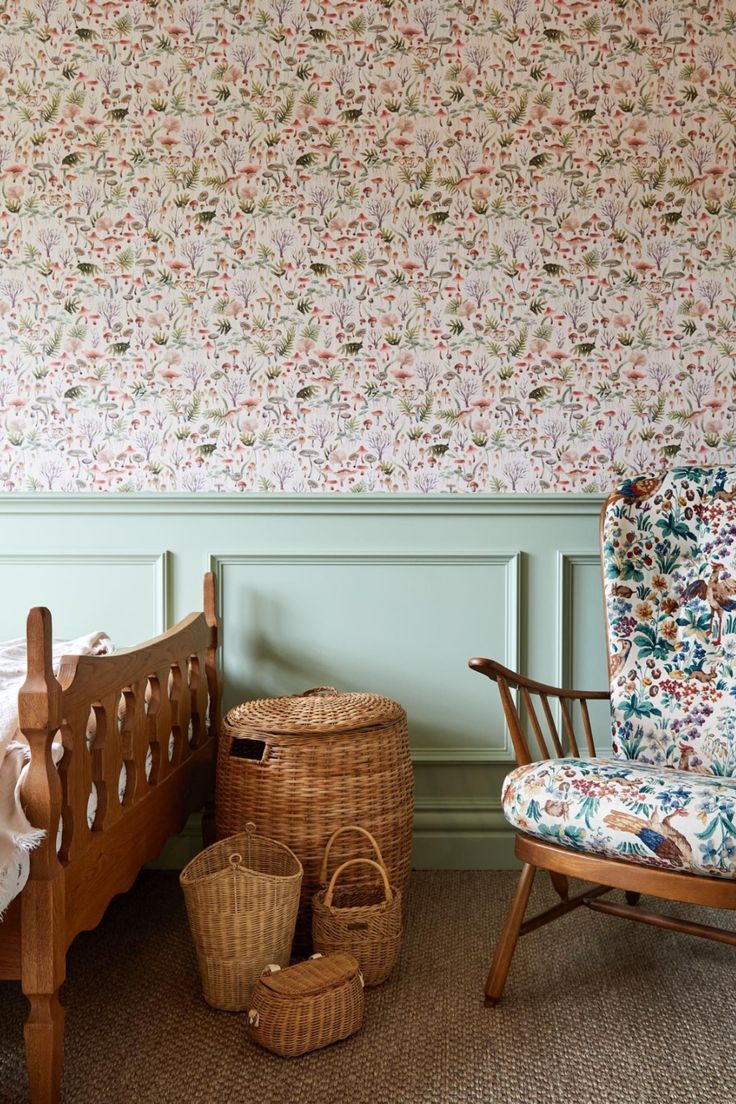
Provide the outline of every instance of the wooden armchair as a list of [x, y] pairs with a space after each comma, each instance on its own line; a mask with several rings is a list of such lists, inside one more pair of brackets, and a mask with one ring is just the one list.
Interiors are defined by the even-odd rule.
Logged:
[[[684, 468], [660, 477], [627, 481], [603, 506], [601, 536], [611, 690], [590, 692], [556, 688], [530, 680], [486, 658], [470, 659], [469, 666], [497, 683], [518, 766], [504, 781], [503, 814], [517, 830], [515, 853], [524, 865], [498, 942], [485, 989], [485, 1005], [494, 1006], [501, 997], [518, 938], [582, 906], [611, 915], [736, 945], [736, 932], [637, 908], [640, 894], [719, 908], [736, 908], [736, 469]], [[613, 755], [608, 758], [597, 757], [588, 708], [590, 700], [611, 700]], [[525, 921], [524, 916], [537, 868], [548, 871], [560, 901]], [[598, 884], [570, 897], [568, 880], [571, 876]], [[601, 899], [615, 888], [625, 891], [626, 903]], [[551, 702], [558, 704], [559, 730]]]

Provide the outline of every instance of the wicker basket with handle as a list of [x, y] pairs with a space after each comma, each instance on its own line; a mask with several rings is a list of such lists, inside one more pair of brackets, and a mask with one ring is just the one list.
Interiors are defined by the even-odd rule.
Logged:
[[192, 935], [195, 945], [205, 1001], [220, 1010], [241, 1011], [248, 1007], [252, 988], [266, 965], [272, 963], [286, 966], [289, 962], [300, 896], [302, 865], [289, 848], [275, 841], [255, 834], [255, 825], [249, 824], [249, 831], [229, 837], [205, 849], [186, 866], [180, 876]]
[[347, 953], [323, 956], [319, 955], [282, 971], [276, 966], [268, 967], [255, 986], [248, 1015], [248, 1027], [251, 1038], [265, 1048], [284, 1057], [294, 1057], [344, 1039], [359, 1030], [362, 1025], [364, 1008], [363, 983], [357, 961]]
[[[364, 824], [381, 846], [391, 885], [404, 892], [410, 871], [413, 811], [413, 778], [405, 712], [398, 703], [373, 693], [339, 693], [332, 688], [323, 687], [301, 695], [247, 702], [230, 710], [224, 721], [218, 745], [216, 809], [217, 835], [221, 837], [241, 830], [247, 820], [255, 820], [262, 832], [288, 845], [304, 865], [301, 902], [294, 947], [295, 953], [307, 953], [311, 946], [311, 899], [320, 886], [319, 877], [325, 846], [333, 832], [347, 823]], [[344, 837], [337, 841], [332, 857], [336, 865], [355, 856], [355, 842]], [[345, 872], [343, 883], [373, 883], [375, 874], [361, 865]]]
[[[321, 870], [321, 881], [326, 884], [329, 855], [334, 841], [343, 833], [350, 831], [362, 833], [371, 842], [376, 858], [352, 858], [338, 866], [327, 885], [316, 893], [313, 899], [312, 932], [314, 949], [325, 954], [340, 951], [350, 953], [358, 960], [366, 987], [381, 984], [392, 971], [400, 951], [402, 932], [402, 911], [401, 892], [391, 888], [379, 846], [372, 834], [360, 826], [353, 825], [337, 830], [328, 841]], [[381, 883], [377, 889], [367, 885], [336, 885], [346, 871], [358, 864], [363, 864], [379, 873]]]

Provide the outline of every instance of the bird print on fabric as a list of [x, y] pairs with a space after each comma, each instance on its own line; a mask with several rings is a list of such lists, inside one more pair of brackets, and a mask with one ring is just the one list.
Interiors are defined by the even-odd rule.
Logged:
[[692, 849], [688, 841], [670, 822], [673, 816], [686, 815], [684, 810], [677, 809], [662, 820], [655, 816], [647, 820], [625, 812], [612, 812], [605, 817], [604, 823], [613, 829], [635, 835], [645, 847], [659, 858], [674, 866], [686, 866], [692, 855]]
[[662, 484], [662, 478], [641, 476], [622, 481], [621, 485], [608, 501], [613, 502], [621, 500], [628, 502], [633, 502], [647, 499], [655, 494]]
[[736, 580], [731, 575], [723, 563], [717, 562], [711, 565], [712, 573], [708, 582], [703, 579], [699, 579], [687, 586], [683, 592], [682, 599], [684, 604], [696, 598], [706, 601], [710, 608], [709, 634], [712, 634], [714, 618], [717, 622], [717, 637], [715, 643], [720, 645], [722, 637], [722, 625], [724, 612], [731, 612], [736, 610]]
[[632, 647], [632, 642], [629, 640], [625, 640], [620, 651], [612, 653], [609, 658], [609, 674], [612, 679], [616, 677], [623, 669], [626, 663]]

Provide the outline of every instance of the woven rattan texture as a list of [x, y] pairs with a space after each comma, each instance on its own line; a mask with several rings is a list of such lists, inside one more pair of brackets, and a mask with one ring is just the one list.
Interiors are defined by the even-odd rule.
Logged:
[[[294, 950], [305, 954], [311, 947], [311, 899], [320, 886], [319, 873], [325, 845], [335, 829], [354, 822], [368, 828], [379, 842], [392, 886], [404, 891], [412, 863], [413, 779], [405, 712], [397, 704], [374, 695], [338, 694], [276, 699], [275, 703], [253, 702], [230, 711], [223, 724], [218, 750], [216, 819], [219, 838], [241, 831], [249, 820], [255, 822], [259, 832], [288, 845], [303, 863], [304, 875]], [[359, 839], [343, 837], [335, 847], [334, 861], [336, 865], [355, 855], [372, 853]], [[371, 874], [354, 868], [346, 874], [346, 883], [371, 884]], [[318, 706], [321, 726], [299, 729], [300, 722]], [[244, 752], [256, 758], [240, 757]]]
[[390, 905], [383, 901], [376, 903], [377, 893], [361, 887], [349, 887], [336, 892], [332, 908], [324, 905], [324, 890], [315, 895], [313, 917], [313, 944], [316, 951], [326, 954], [342, 951], [351, 954], [359, 963], [366, 987], [377, 986], [388, 978], [395, 965], [400, 951], [402, 935], [401, 912], [401, 894], [397, 891]]
[[204, 997], [213, 1007], [233, 1011], [247, 1009], [253, 986], [265, 967], [272, 962], [284, 967], [289, 964], [300, 894], [302, 867], [295, 855], [283, 845], [251, 833], [241, 833], [216, 843], [197, 856], [181, 873], [180, 880], [185, 898], [192, 936], [196, 948]]
[[[356, 825], [333, 834], [325, 851], [320, 878], [325, 887], [314, 895], [312, 906], [312, 933], [314, 950], [325, 954], [344, 951], [357, 958], [366, 987], [380, 984], [388, 978], [398, 958], [402, 935], [402, 894], [390, 885], [380, 849], [371, 834]], [[338, 838], [347, 832], [361, 833], [369, 840], [374, 853], [374, 859], [361, 858], [349, 860], [336, 868], [327, 882], [331, 855]], [[377, 875], [377, 886], [345, 885], [340, 882], [350, 868], [360, 864], [373, 868]]]
[[298, 734], [305, 733], [351, 732], [361, 728], [393, 723], [402, 719], [404, 711], [398, 703], [376, 694], [361, 692], [337, 692], [330, 687], [298, 695], [249, 701], [235, 707], [228, 712], [227, 719], [233, 727], [268, 733]]
[[249, 1014], [249, 1035], [259, 1045], [282, 1057], [295, 1057], [349, 1037], [362, 1027], [364, 1008], [363, 984], [357, 961], [345, 953], [303, 962], [271, 976], [266, 975], [255, 984]]

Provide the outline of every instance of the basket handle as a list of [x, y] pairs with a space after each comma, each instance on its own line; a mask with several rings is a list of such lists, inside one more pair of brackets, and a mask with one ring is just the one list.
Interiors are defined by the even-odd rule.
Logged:
[[386, 866], [378, 842], [372, 834], [365, 828], [356, 824], [342, 826], [333, 832], [326, 845], [320, 872], [320, 884], [325, 884], [327, 880], [327, 872], [329, 855], [333, 844], [340, 834], [347, 832], [352, 831], [361, 833], [367, 838], [371, 845], [378, 861], [385, 869]]
[[[247, 835], [248, 849], [248, 863], [250, 866], [251, 860], [251, 853], [252, 841], [255, 837], [256, 825], [253, 821], [248, 821], [245, 826]], [[232, 852], [229, 858], [229, 862], [233, 870], [239, 870], [243, 869], [243, 858], [240, 852]]]
[[385, 894], [386, 903], [391, 904], [394, 896], [390, 886], [387, 874], [386, 869], [373, 859], [362, 857], [349, 859], [338, 867], [333, 874], [326, 892], [324, 900], [325, 907], [330, 908], [332, 904], [335, 885], [338, 878], [343, 871], [352, 865], [365, 864], [372, 866], [380, 873]]
[[308, 689], [295, 696], [305, 697], [316, 696], [339, 696], [339, 692], [336, 687], [324, 685]]

